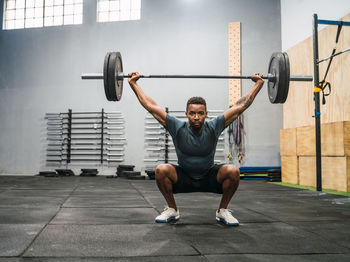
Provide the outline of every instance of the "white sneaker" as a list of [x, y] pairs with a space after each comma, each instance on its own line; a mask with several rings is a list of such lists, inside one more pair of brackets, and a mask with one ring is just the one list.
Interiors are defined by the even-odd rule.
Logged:
[[218, 211], [220, 212], [216, 211], [216, 220], [225, 224], [229, 226], [238, 226], [239, 224], [238, 220], [232, 216], [231, 210], [227, 209], [224, 209], [222, 208]]
[[173, 208], [165, 207], [164, 211], [158, 216], [156, 217], [155, 222], [160, 223], [167, 223], [174, 220], [178, 220], [180, 218], [179, 211], [178, 209], [177, 211]]

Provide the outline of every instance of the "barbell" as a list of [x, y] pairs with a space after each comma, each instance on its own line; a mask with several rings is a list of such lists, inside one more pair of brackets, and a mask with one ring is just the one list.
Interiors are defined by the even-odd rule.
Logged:
[[[306, 75], [302, 75], [290, 76], [290, 67], [288, 54], [284, 52], [274, 52], [271, 57], [269, 63], [267, 76], [261, 77], [268, 80], [268, 96], [271, 103], [283, 103], [286, 101], [288, 94], [290, 81], [311, 81], [313, 80], [312, 76]], [[121, 99], [123, 90], [123, 79], [131, 77], [128, 75], [123, 75], [123, 69], [122, 58], [120, 52], [108, 52], [104, 58], [103, 74], [91, 74], [83, 73], [81, 76], [82, 79], [104, 79], [104, 89], [107, 100], [112, 101], [118, 101]], [[140, 75], [140, 78], [191, 78], [214, 79], [251, 79], [251, 76], [217, 75]]]

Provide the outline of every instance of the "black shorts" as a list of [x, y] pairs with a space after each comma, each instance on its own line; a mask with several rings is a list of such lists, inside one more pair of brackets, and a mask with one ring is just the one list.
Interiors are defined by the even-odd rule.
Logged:
[[214, 165], [207, 173], [204, 178], [198, 180], [192, 179], [184, 169], [177, 165], [173, 165], [176, 170], [178, 179], [176, 183], [173, 184], [173, 194], [179, 193], [202, 192], [210, 192], [220, 194], [222, 194], [222, 185], [217, 182], [217, 174], [219, 170], [224, 164], [219, 165]]

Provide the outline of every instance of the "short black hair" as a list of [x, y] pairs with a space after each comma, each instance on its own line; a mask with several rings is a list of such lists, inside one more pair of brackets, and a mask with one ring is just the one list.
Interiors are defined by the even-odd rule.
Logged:
[[201, 104], [205, 106], [205, 110], [207, 110], [206, 106], [206, 102], [204, 98], [200, 97], [190, 97], [192, 98], [188, 99], [186, 107], [186, 113], [188, 109], [188, 106], [191, 104]]

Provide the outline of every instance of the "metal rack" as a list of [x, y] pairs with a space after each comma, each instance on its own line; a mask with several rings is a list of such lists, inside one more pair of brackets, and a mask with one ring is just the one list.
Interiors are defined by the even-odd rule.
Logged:
[[[155, 120], [151, 114], [147, 113], [145, 119], [145, 137], [144, 135], [145, 153], [144, 164], [146, 170], [151, 169], [155, 169], [158, 164], [165, 163], [177, 164], [177, 158], [174, 145], [171, 137], [162, 125], [160, 125], [156, 118]], [[217, 144], [214, 162], [217, 164], [223, 163], [225, 160], [225, 131], [220, 136]], [[188, 121], [184, 111], [178, 110], [169, 110], [168, 108], [164, 108], [166, 112], [184, 121]], [[208, 115], [207, 119], [209, 120], [223, 113], [223, 110], [208, 110]]]
[[100, 112], [74, 112], [70, 109], [65, 113], [46, 113], [45, 115], [47, 134], [46, 161], [46, 166], [64, 166], [68, 167], [69, 164], [73, 165], [88, 165], [115, 166], [119, 163], [124, 161], [125, 139], [124, 135], [125, 123], [123, 115], [119, 112], [105, 112], [103, 108]]
[[318, 26], [319, 24], [343, 26], [350, 26], [350, 22], [342, 21], [324, 20], [318, 19], [318, 15], [314, 13], [313, 18], [313, 56], [314, 78], [314, 88], [315, 86], [314, 95], [314, 101], [315, 107], [314, 111], [315, 123], [316, 157], [316, 187], [317, 191], [322, 191], [322, 170], [321, 155], [321, 121], [320, 98], [320, 92], [322, 88], [319, 78], [319, 64], [324, 61], [330, 59], [327, 71], [328, 70], [332, 60], [334, 56], [335, 56], [348, 51], [348, 49], [341, 52], [335, 53], [336, 50], [334, 48], [331, 56], [324, 59], [319, 60], [319, 54], [318, 45], [319, 47], [318, 38]]

